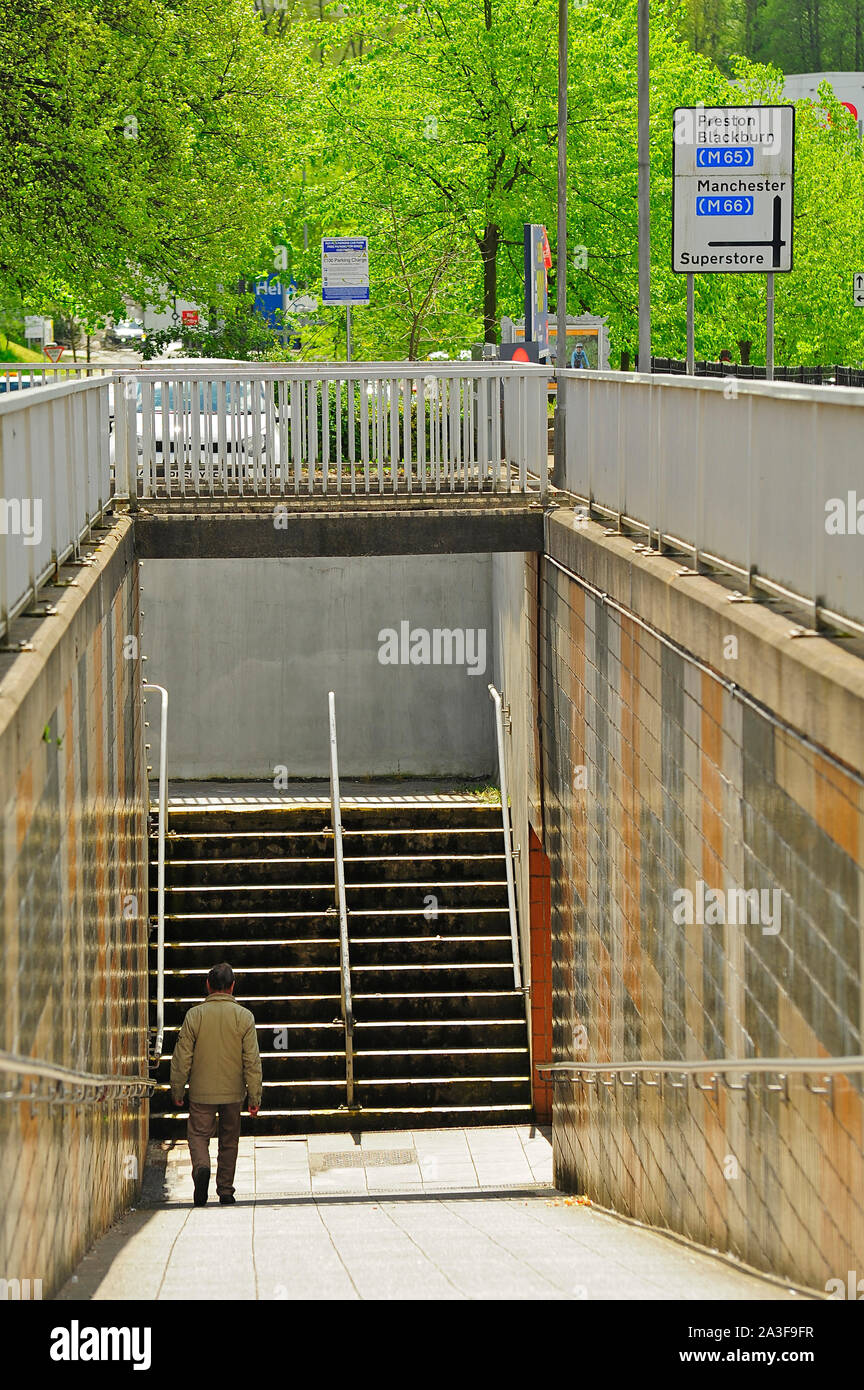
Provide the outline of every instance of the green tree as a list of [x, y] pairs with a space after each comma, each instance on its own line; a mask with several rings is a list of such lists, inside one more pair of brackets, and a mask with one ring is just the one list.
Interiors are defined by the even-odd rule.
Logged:
[[[444, 228], [454, 252], [451, 264], [463, 264], [465, 247], [470, 248], [476, 267], [469, 299], [480, 306], [485, 340], [496, 340], [499, 309], [499, 270], [508, 253], [521, 262], [521, 222], [526, 209], [541, 202], [555, 137], [554, 98], [555, 31], [549, 24], [548, 6], [517, 0], [429, 0], [419, 6], [402, 4], [395, 15], [387, 0], [353, 0], [338, 24], [317, 27], [316, 44], [326, 60], [320, 72], [318, 138], [337, 153], [345, 169], [343, 210], [357, 217], [377, 183], [389, 188], [383, 209], [385, 219], [398, 208], [406, 212], [427, 253], [436, 236], [422, 226]], [[435, 268], [408, 298], [417, 305], [446, 272], [444, 246], [440, 241], [430, 260]], [[363, 39], [361, 60], [326, 63], [329, 56], [346, 54], [348, 39]]]
[[247, 0], [0, 0], [0, 240], [0, 294], [14, 293], [30, 307], [52, 302], [93, 323], [108, 312], [122, 313], [124, 295], [142, 301], [157, 299], [165, 290], [210, 302], [224, 284], [236, 279], [281, 209], [280, 183], [289, 146], [279, 54]]

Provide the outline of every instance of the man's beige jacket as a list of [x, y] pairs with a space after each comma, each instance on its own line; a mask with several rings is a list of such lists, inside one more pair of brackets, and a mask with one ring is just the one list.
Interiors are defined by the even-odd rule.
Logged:
[[170, 1079], [171, 1091], [176, 1106], [182, 1103], [184, 1088], [188, 1080], [190, 1100], [198, 1103], [215, 1105], [243, 1101], [247, 1094], [249, 1107], [260, 1106], [262, 1091], [262, 1070], [253, 1014], [227, 993], [214, 991], [202, 1003], [189, 1009], [184, 1019], [172, 1057]]

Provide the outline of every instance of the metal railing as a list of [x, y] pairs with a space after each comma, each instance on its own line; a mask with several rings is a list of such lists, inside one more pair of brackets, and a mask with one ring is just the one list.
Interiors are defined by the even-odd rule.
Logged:
[[157, 1063], [161, 1059], [164, 1034], [165, 988], [164, 968], [165, 956], [165, 840], [167, 825], [167, 738], [168, 690], [159, 685], [143, 682], [143, 690], [160, 693], [160, 731], [158, 797], [157, 880], [157, 981], [156, 1028], [152, 1051], [152, 1060]]
[[864, 634], [864, 609], [857, 511], [864, 451], [864, 390], [787, 383], [562, 371], [568, 423], [563, 488], [618, 531], [634, 530], [646, 540], [646, 553], [678, 553], [690, 558], [693, 573], [726, 572], [742, 580], [745, 598], [774, 598], [803, 605], [809, 626]]
[[[141, 1098], [147, 1096], [157, 1083], [153, 1079], [135, 1076], [112, 1076], [83, 1072], [33, 1058], [20, 1056], [3, 1051], [0, 1055], [0, 1075], [17, 1077], [18, 1084], [10, 1088], [0, 1090], [0, 1100], [58, 1104], [96, 1104], [108, 1099]], [[25, 1078], [51, 1083], [52, 1089], [47, 1092], [22, 1089]]]
[[354, 1027], [347, 906], [344, 871], [344, 862], [335, 706], [335, 694], [331, 691], [328, 695], [329, 722], [331, 810], [333, 823], [336, 908], [339, 917], [341, 1009], [344, 1027], [346, 1062], [346, 1104], [349, 1109], [356, 1109], [354, 1098], [354, 1048], [353, 1039]]
[[[505, 751], [505, 715], [501, 693], [490, 683], [487, 687], [495, 708], [496, 734], [503, 829], [505, 846], [505, 860], [511, 944], [515, 988], [521, 991], [522, 985], [514, 871], [513, 866], [513, 850]], [[507, 719], [509, 729], [509, 709]]]
[[[538, 1073], [551, 1073], [553, 1080], [566, 1075], [585, 1085], [601, 1084], [611, 1087], [619, 1084], [627, 1090], [640, 1082], [647, 1087], [662, 1089], [663, 1077], [669, 1076], [672, 1089], [686, 1089], [689, 1079], [697, 1090], [716, 1092], [720, 1081], [730, 1091], [747, 1091], [750, 1075], [776, 1075], [781, 1084], [766, 1084], [766, 1089], [781, 1092], [788, 1097], [788, 1077], [802, 1074], [806, 1088], [815, 1094], [833, 1095], [833, 1076], [864, 1073], [864, 1054], [840, 1057], [800, 1058], [767, 1058], [761, 1057], [684, 1060], [593, 1062], [571, 1061], [534, 1063]], [[829, 1082], [828, 1086], [811, 1085], [807, 1079], [810, 1075]], [[744, 1076], [743, 1084], [735, 1084], [726, 1080], [728, 1075]], [[701, 1075], [711, 1076], [711, 1085], [701, 1085], [697, 1078]], [[675, 1076], [684, 1077], [683, 1083], [670, 1080]], [[660, 1080], [650, 1080], [650, 1076], [658, 1076]], [[624, 1076], [631, 1076], [633, 1080], [625, 1081]]]
[[311, 494], [544, 493], [547, 462], [547, 371], [534, 365], [472, 363], [244, 364], [202, 360], [194, 364], [150, 364], [116, 375], [118, 474], [128, 480], [129, 495], [143, 498], [197, 496], [274, 496]]
[[110, 376], [117, 370], [116, 365], [70, 362], [59, 364], [36, 362], [0, 362], [0, 395], [60, 383], [67, 380], [76, 380]]
[[91, 527], [99, 522], [114, 497], [109, 442], [110, 383], [106, 377], [92, 380], [72, 380], [34, 390], [0, 395], [0, 592], [0, 638], [7, 635], [11, 622], [36, 601], [40, 587], [72, 556], [76, 556]]

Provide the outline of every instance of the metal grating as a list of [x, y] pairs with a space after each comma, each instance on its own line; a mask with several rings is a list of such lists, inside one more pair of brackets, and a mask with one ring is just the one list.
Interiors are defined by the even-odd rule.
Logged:
[[417, 1164], [417, 1154], [414, 1148], [405, 1149], [359, 1149], [309, 1154], [309, 1167], [312, 1174], [337, 1169]]

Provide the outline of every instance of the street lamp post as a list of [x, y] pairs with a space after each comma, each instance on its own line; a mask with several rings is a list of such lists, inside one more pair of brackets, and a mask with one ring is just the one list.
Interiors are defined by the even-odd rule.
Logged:
[[650, 137], [649, 38], [649, 0], [638, 0], [637, 37], [638, 159], [638, 265], [639, 295], [638, 312], [639, 338], [638, 363], [640, 372], [651, 372], [650, 237]]
[[[556, 259], [557, 292], [556, 315], [556, 367], [560, 373], [567, 365], [567, 304], [566, 300], [567, 250], [567, 92], [568, 70], [568, 0], [558, 0], [558, 110], [557, 115], [558, 163]], [[553, 483], [560, 488], [564, 485], [565, 463], [566, 415], [563, 382], [559, 377], [557, 381], [555, 414]]]

